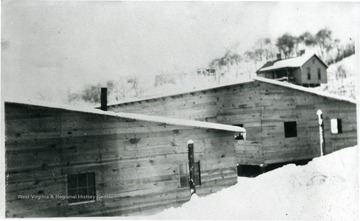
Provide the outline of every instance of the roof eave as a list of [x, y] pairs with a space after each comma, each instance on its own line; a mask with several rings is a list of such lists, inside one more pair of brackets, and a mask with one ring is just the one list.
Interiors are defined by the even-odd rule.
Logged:
[[128, 113], [120, 112], [104, 111], [96, 109], [88, 108], [82, 108], [74, 106], [61, 104], [55, 104], [41, 101], [27, 100], [29, 101], [17, 100], [5, 100], [4, 104], [8, 103], [9, 104], [17, 104], [22, 105], [39, 107], [52, 109], [65, 110], [69, 111], [100, 115], [113, 117], [127, 119], [159, 123], [163, 123], [171, 125], [184, 126], [199, 128], [211, 129], [228, 131], [235, 132], [246, 133], [246, 130], [243, 128], [230, 125], [215, 123], [181, 119], [166, 117], [155, 116], [140, 114]]
[[266, 72], [278, 70], [289, 68], [299, 68], [302, 66], [288, 66], [284, 67], [276, 68], [272, 69], [259, 71], [263, 73], [264, 72]]

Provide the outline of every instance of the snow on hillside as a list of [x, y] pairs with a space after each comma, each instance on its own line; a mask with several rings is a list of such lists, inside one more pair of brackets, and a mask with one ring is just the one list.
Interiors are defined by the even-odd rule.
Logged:
[[356, 64], [357, 64], [355, 55], [346, 58], [336, 63], [329, 66], [327, 70], [328, 75], [328, 83], [322, 87], [323, 90], [333, 94], [336, 94], [342, 96], [350, 97], [355, 99], [355, 89], [357, 80], [355, 72], [356, 70]]
[[[142, 91], [138, 98], [144, 98], [169, 94], [173, 94], [190, 91], [230, 84], [235, 82], [239, 83], [248, 81], [252, 79], [256, 76], [255, 72], [257, 69], [256, 65], [250, 62], [244, 62], [240, 65], [231, 64], [228, 68], [216, 70], [218, 75], [210, 76], [204, 76], [195, 72], [185, 73], [172, 73], [174, 74], [167, 73], [162, 75], [162, 76], [172, 80], [157, 86], [153, 84], [157, 81], [153, 76], [141, 77], [140, 80], [139, 85]], [[334, 64], [330, 65], [327, 71], [328, 73], [328, 83], [317, 89], [338, 95], [353, 98], [355, 98], [355, 87], [356, 83], [355, 66], [356, 65], [355, 58], [355, 54]], [[127, 94], [129, 96], [122, 101], [134, 99], [134, 96]], [[109, 95], [109, 102], [111, 103], [116, 101]]]
[[157, 214], [147, 217], [154, 220], [159, 219], [238, 219], [288, 219], [325, 220], [358, 220], [358, 209], [359, 205], [358, 192], [358, 147], [350, 147], [322, 157], [316, 158], [304, 166], [298, 166], [291, 164], [270, 172], [266, 173], [255, 178], [238, 178], [238, 184], [213, 194], [204, 197], [200, 197], [193, 195], [190, 201], [177, 208], [171, 208]]

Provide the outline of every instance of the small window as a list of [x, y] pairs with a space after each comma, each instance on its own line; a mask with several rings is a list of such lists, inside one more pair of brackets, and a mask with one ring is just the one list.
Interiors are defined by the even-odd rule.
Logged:
[[285, 134], [285, 138], [296, 137], [297, 137], [297, 126], [296, 121], [291, 121], [293, 122], [284, 122], [284, 128]]
[[194, 167], [194, 182], [195, 186], [200, 186], [201, 184], [201, 177], [200, 164], [200, 160], [199, 162], [195, 162]]
[[313, 58], [312, 61], [313, 64], [315, 64], [315, 58]]
[[81, 173], [83, 174], [68, 175], [68, 194], [69, 198], [68, 202], [71, 203], [90, 201], [94, 201], [96, 199], [95, 184], [95, 173]]
[[189, 187], [189, 182], [188, 163], [183, 163], [179, 165], [180, 171], [180, 186], [181, 188], [185, 187]]
[[321, 69], [319, 68], [317, 69], [318, 73], [318, 79], [321, 80]]
[[331, 133], [334, 134], [341, 134], [342, 132], [342, 123], [341, 119], [331, 119]]
[[311, 80], [311, 74], [310, 67], [308, 67], [307, 70], [307, 79], [310, 80]]

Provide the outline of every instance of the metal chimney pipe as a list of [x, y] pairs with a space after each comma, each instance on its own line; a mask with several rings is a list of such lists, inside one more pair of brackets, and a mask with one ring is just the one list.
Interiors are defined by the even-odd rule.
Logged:
[[277, 60], [281, 60], [281, 53], [277, 53]]
[[106, 111], [107, 111], [107, 89], [106, 87], [102, 87], [101, 90], [101, 110]]

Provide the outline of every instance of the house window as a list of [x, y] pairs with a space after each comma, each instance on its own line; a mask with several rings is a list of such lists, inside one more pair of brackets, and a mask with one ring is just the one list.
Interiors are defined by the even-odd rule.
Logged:
[[93, 173], [84, 173], [80, 174], [68, 175], [68, 194], [69, 198], [68, 202], [71, 203], [90, 201], [94, 201], [96, 199], [95, 184], [95, 173], [91, 172]]
[[341, 134], [342, 132], [342, 123], [341, 119], [331, 119], [330, 124], [331, 122], [331, 133], [334, 134]]
[[317, 69], [318, 73], [318, 79], [321, 80], [321, 69], [319, 68]]
[[[246, 140], [246, 133], [235, 133], [234, 139], [237, 140]], [[243, 129], [243, 124], [237, 124], [235, 125], [232, 126], [242, 127]]]
[[315, 64], [315, 58], [313, 58], [312, 61], [313, 64]]
[[185, 187], [189, 187], [189, 182], [188, 163], [183, 163], [179, 165], [180, 171], [180, 186], [181, 188]]
[[307, 79], [310, 80], [311, 80], [311, 76], [310, 67], [308, 67], [307, 70]]
[[284, 126], [285, 138], [296, 137], [297, 137], [297, 126], [296, 121], [293, 121], [289, 122], [284, 122]]

